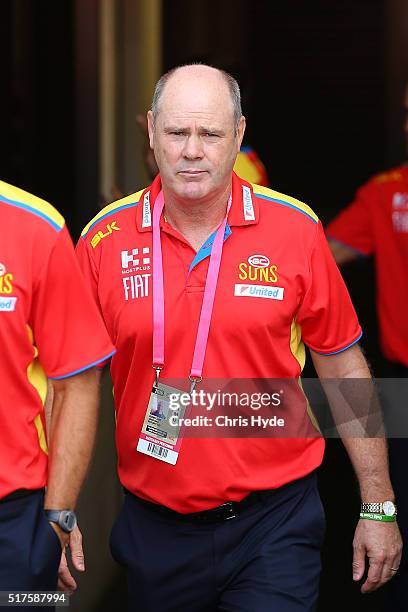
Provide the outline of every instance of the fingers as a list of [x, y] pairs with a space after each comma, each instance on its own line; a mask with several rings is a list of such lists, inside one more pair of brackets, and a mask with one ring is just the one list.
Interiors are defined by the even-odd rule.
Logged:
[[381, 581], [381, 586], [390, 580], [394, 577], [398, 570], [391, 570], [391, 566], [384, 564], [382, 572]]
[[401, 554], [397, 554], [392, 557], [391, 561], [387, 560], [384, 564], [382, 575], [382, 584], [390, 580], [395, 576], [398, 571], [401, 560]]
[[378, 523], [368, 520], [364, 521], [360, 520], [357, 526], [353, 544], [354, 555], [353, 556], [353, 579], [357, 581], [363, 578], [365, 567], [365, 557], [368, 557], [369, 565], [367, 577], [361, 588], [361, 593], [368, 593], [376, 590], [392, 578], [395, 574], [400, 562], [402, 553], [402, 542], [398, 526], [396, 522], [383, 523]]
[[62, 551], [63, 550], [64, 550], [67, 543], [69, 539], [69, 535], [66, 533], [62, 531], [62, 530], [56, 523], [49, 521], [49, 523], [52, 528], [56, 533], [60, 541]]
[[370, 558], [370, 565], [367, 579], [361, 589], [361, 593], [366, 593], [371, 592], [379, 588], [394, 577], [398, 570], [401, 559], [401, 555], [397, 554], [390, 557], [385, 555], [379, 555], [375, 560]]
[[358, 581], [362, 579], [365, 569], [365, 550], [362, 546], [354, 545], [353, 561], [352, 565], [353, 571], [353, 580]]
[[[70, 534], [69, 543], [72, 564], [76, 570], [81, 571], [85, 570], [84, 556], [82, 544], [82, 534], [77, 526]], [[65, 548], [62, 553], [58, 574], [58, 588], [63, 591], [72, 594], [77, 588], [77, 584], [69, 569], [66, 556]]]
[[79, 571], [85, 571], [85, 565], [83, 549], [82, 542], [82, 534], [77, 526], [70, 534], [70, 538], [69, 545], [71, 553], [71, 558], [74, 568]]
[[58, 574], [58, 589], [69, 594], [76, 590], [77, 584], [75, 580], [71, 574], [68, 567], [65, 550], [63, 550], [59, 567]]
[[374, 559], [370, 559], [369, 564], [369, 569], [366, 581], [364, 583], [361, 588], [361, 593], [368, 593], [373, 591], [380, 587], [383, 583], [382, 578], [383, 569], [385, 564], [384, 562], [385, 560], [383, 556], [381, 556]]

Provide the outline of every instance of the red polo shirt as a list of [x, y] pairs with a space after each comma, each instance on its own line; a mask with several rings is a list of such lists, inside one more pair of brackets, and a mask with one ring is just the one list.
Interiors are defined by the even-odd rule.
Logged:
[[[78, 255], [117, 352], [111, 363], [117, 418], [118, 469], [122, 485], [137, 495], [183, 512], [193, 512], [216, 506], [228, 500], [239, 500], [253, 490], [274, 488], [307, 474], [321, 463], [324, 447], [323, 439], [184, 439], [177, 463], [173, 466], [137, 452], [136, 447], [153, 384], [152, 353], [152, 244], [151, 208], [160, 189], [160, 176], [150, 187], [110, 205], [85, 227], [77, 247]], [[262, 378], [299, 377], [305, 358], [303, 340], [316, 351], [329, 355], [345, 349], [359, 339], [361, 331], [346, 289], [328, 248], [321, 225], [312, 210], [301, 202], [268, 189], [246, 183], [234, 174], [232, 181], [232, 206], [229, 214], [203, 372], [205, 378]], [[190, 370], [213, 236], [196, 253], [183, 236], [171, 227], [162, 216], [161, 223], [165, 301], [165, 365], [162, 378], [186, 378]]]
[[47, 443], [43, 405], [47, 391], [47, 377], [59, 379], [74, 375], [106, 359], [114, 350], [88, 289], [85, 285], [63, 217], [49, 204], [38, 198], [0, 181], [0, 345], [1, 349], [0, 370], [0, 499], [17, 489], [38, 489], [46, 486], [47, 466]]
[[408, 299], [408, 166], [403, 166], [375, 177], [358, 190], [355, 200], [328, 225], [327, 232], [329, 237], [346, 245], [363, 255], [373, 255], [375, 259], [377, 299], [377, 309], [380, 328], [381, 342], [384, 354], [388, 359], [408, 366], [408, 320], [404, 313]]

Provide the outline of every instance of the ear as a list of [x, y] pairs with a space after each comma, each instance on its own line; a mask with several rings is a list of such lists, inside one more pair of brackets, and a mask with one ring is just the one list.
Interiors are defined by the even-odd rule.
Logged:
[[246, 125], [246, 120], [243, 114], [240, 118], [237, 129], [237, 133], [238, 149], [239, 150], [241, 146], [245, 131]]
[[153, 149], [154, 147], [154, 128], [153, 115], [151, 110], [149, 110], [147, 114], [147, 121], [148, 133], [150, 148]]

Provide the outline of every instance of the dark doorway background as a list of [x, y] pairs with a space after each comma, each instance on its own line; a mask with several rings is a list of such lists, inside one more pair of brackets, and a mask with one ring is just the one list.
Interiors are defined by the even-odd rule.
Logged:
[[61, 211], [74, 238], [77, 238], [82, 228], [98, 209], [99, 202], [98, 181], [98, 0], [88, 0], [82, 3], [78, 0], [2, 0], [0, 10], [0, 60], [2, 83], [0, 101], [0, 125], [2, 145], [0, 149], [1, 178], [53, 203]]
[[[228, 0], [190, 3], [186, 0], [174, 0], [164, 4], [164, 70], [189, 61], [205, 61], [231, 71], [240, 83], [243, 93], [243, 108], [248, 120], [245, 143], [254, 146], [267, 168], [271, 185], [275, 190], [291, 195], [309, 204], [325, 224], [351, 200], [356, 189], [371, 176], [387, 167], [386, 142], [388, 73], [387, 69], [386, 2], [382, 0], [329, 0], [323, 3], [316, 0], [287, 0], [283, 2]], [[373, 265], [371, 261], [365, 261], [346, 268], [342, 271], [364, 328], [364, 346], [375, 372], [379, 375], [383, 369], [376, 332]]]
[[1, 31], [2, 85], [0, 122], [3, 145], [0, 150], [1, 175], [3, 179], [54, 203], [70, 221], [74, 196], [74, 73], [73, 52], [74, 38], [73, 3], [65, 1], [54, 3], [41, 1], [37, 3], [24, 0], [3, 0], [1, 7]]
[[[390, 73], [385, 61], [391, 39], [386, 34], [386, 11], [399, 3], [395, 0], [280, 0], [168, 0], [163, 2], [163, 69], [198, 58], [231, 70], [241, 83], [244, 91], [244, 111], [248, 119], [248, 143], [255, 147], [265, 164], [273, 187], [310, 204], [325, 223], [351, 199], [357, 186], [375, 173], [403, 157], [399, 139], [386, 134], [389, 109], [399, 107], [399, 100], [390, 100]], [[0, 157], [1, 177], [54, 203], [62, 212], [74, 237], [98, 208], [98, 0], [2, 0], [0, 10], [0, 40], [2, 88], [0, 99]], [[351, 579], [351, 542], [359, 505], [353, 473], [340, 443], [330, 440], [320, 478], [322, 494], [328, 517], [320, 611], [342, 609], [380, 611], [383, 593], [361, 597]], [[365, 262], [343, 271], [365, 332], [363, 345], [376, 373], [381, 373], [374, 309], [374, 286], [372, 265]], [[111, 601], [117, 607], [122, 589], [121, 584]]]

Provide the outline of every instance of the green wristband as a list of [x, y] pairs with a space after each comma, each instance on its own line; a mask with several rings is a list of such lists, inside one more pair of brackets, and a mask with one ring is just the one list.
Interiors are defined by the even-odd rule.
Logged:
[[365, 519], [378, 521], [383, 522], [395, 522], [396, 520], [396, 515], [390, 516], [374, 513], [369, 513], [361, 512], [360, 515], [360, 519]]

